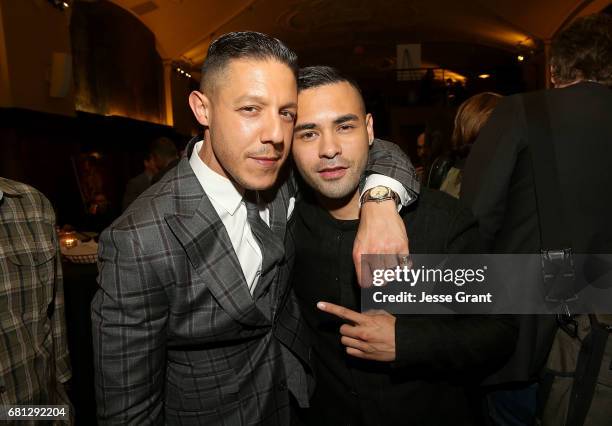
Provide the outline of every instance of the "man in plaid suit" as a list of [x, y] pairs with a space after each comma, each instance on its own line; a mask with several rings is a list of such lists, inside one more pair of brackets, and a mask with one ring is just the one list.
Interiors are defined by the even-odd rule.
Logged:
[[[296, 55], [279, 41], [257, 32], [228, 33], [211, 44], [204, 66], [201, 90], [190, 94], [190, 105], [197, 119], [204, 127], [204, 141], [191, 140], [179, 165], [137, 199], [119, 219], [101, 235], [99, 257], [99, 290], [92, 304], [98, 414], [102, 424], [289, 425], [292, 404], [307, 406], [312, 383], [309, 366], [310, 349], [294, 296], [288, 286], [294, 255], [291, 215], [297, 192], [291, 170], [282, 167], [290, 149], [297, 106]], [[393, 201], [369, 203], [363, 209], [364, 232], [355, 253], [381, 251], [402, 253], [408, 250], [405, 232]], [[410, 162], [391, 144], [374, 147], [366, 170], [400, 179], [402, 185], [394, 188], [404, 205], [415, 199], [418, 188]], [[373, 175], [365, 185], [379, 185], [381, 176]]]

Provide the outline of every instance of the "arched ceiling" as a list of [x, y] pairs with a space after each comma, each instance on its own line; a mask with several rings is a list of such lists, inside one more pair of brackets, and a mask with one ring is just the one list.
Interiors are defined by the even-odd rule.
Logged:
[[438, 42], [473, 43], [512, 51], [534, 47], [542, 41], [550, 39], [560, 27], [578, 16], [603, 10], [612, 0], [344, 0], [110, 0], [139, 18], [155, 35], [159, 52], [164, 60], [184, 60], [197, 67], [203, 60], [210, 41], [225, 32], [237, 30], [256, 30], [274, 35], [299, 52], [362, 46], [368, 46], [370, 50], [383, 49], [384, 45], [407, 43], [434, 43]]

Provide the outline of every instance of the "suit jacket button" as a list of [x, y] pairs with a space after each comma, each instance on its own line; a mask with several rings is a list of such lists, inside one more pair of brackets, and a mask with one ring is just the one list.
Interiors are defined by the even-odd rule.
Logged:
[[278, 390], [282, 392], [286, 391], [287, 389], [287, 384], [285, 380], [283, 380], [279, 382], [278, 386]]

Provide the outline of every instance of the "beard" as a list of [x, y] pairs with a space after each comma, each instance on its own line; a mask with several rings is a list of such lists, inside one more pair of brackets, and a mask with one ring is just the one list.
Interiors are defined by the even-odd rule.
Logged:
[[341, 199], [353, 194], [356, 191], [359, 184], [359, 175], [348, 174], [338, 180], [326, 181], [318, 179], [315, 185], [310, 185], [319, 193], [326, 198], [335, 199]]
[[[299, 170], [307, 184], [323, 197], [331, 199], [341, 199], [353, 195], [357, 189], [366, 165], [365, 161], [360, 162], [350, 161], [340, 158], [335, 160], [325, 160], [310, 169], [310, 171], [305, 173]], [[335, 179], [325, 179], [320, 175], [320, 171], [327, 168], [335, 168], [340, 167], [345, 168], [346, 172], [343, 176]]]

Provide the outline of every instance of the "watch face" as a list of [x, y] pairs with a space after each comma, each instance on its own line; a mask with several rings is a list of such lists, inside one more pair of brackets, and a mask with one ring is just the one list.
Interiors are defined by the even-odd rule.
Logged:
[[378, 186], [373, 188], [370, 192], [370, 196], [374, 198], [380, 198], [384, 197], [388, 195], [388, 188], [382, 186]]

